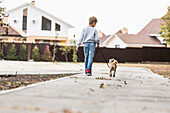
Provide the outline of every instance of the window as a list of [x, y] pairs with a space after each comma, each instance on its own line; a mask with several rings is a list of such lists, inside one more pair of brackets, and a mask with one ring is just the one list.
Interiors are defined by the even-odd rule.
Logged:
[[23, 16], [23, 25], [22, 30], [27, 30], [27, 16]]
[[42, 30], [51, 30], [51, 20], [48, 19], [42, 16]]
[[115, 48], [120, 48], [120, 45], [115, 45]]
[[53, 45], [58, 45], [59, 43], [59, 41], [57, 40], [53, 40]]
[[55, 25], [55, 29], [56, 31], [60, 31], [60, 25], [56, 23]]
[[23, 38], [22, 41], [27, 41], [27, 39], [25, 38]]
[[37, 44], [38, 43], [43, 43], [50, 44], [50, 40], [35, 40]]
[[[23, 10], [23, 17], [22, 30], [24, 30], [26, 33], [27, 27], [27, 8]], [[15, 19], [14, 22], [17, 22]]]
[[44, 43], [49, 44], [50, 44], [50, 40], [44, 40]]

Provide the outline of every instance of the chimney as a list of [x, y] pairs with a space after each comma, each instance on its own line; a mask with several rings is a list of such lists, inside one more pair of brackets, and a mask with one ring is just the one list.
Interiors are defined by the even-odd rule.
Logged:
[[124, 28], [121, 30], [122, 34], [128, 34], [128, 29], [126, 28]]
[[99, 38], [103, 37], [103, 33], [100, 31], [98, 31], [98, 36]]
[[34, 5], [35, 5], [35, 1], [32, 1], [31, 4]]

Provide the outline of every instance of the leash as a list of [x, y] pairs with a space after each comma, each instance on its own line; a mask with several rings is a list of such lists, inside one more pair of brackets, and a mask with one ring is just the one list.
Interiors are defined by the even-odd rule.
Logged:
[[[98, 54], [97, 53], [99, 48], [100, 53], [101, 53], [103, 58], [104, 58], [105, 62], [109, 68], [110, 68], [110, 67], [107, 62], [107, 61], [102, 52], [99, 47], [98, 49], [97, 47], [96, 53], [94, 54]], [[95, 55], [95, 56], [96, 56], [97, 55]]]

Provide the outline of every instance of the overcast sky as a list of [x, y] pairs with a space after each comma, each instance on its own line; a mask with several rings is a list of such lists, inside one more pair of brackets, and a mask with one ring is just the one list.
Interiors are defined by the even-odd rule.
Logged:
[[[83, 27], [86, 27], [88, 24], [88, 20], [90, 16], [95, 16], [98, 18], [98, 22], [96, 28], [101, 31], [108, 35], [116, 32], [124, 27], [128, 29], [130, 34], [135, 34], [137, 33], [147, 24], [154, 18], [160, 18], [164, 15], [165, 15], [167, 11], [167, 7], [170, 6], [170, 0], [35, 0], [35, 5], [40, 8], [48, 12], [65, 21], [74, 26], [75, 26], [75, 30], [72, 31], [76, 33], [77, 34], [82, 31]], [[3, 6], [5, 6], [8, 10], [12, 8], [22, 4], [26, 2], [31, 2], [31, 0], [4, 0]]]

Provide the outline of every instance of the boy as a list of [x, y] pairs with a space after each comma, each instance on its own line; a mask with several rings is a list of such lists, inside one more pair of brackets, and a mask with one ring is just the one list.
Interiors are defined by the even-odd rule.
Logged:
[[81, 36], [77, 45], [76, 51], [78, 51], [78, 49], [82, 42], [83, 42], [84, 46], [84, 50], [85, 60], [84, 58], [85, 64], [85, 72], [87, 76], [92, 76], [91, 70], [92, 68], [93, 58], [95, 50], [95, 46], [97, 42], [97, 47], [99, 47], [99, 40], [97, 30], [93, 27], [95, 27], [97, 22], [97, 18], [93, 16], [94, 17], [90, 17], [89, 20], [89, 26], [84, 28], [82, 32]]

